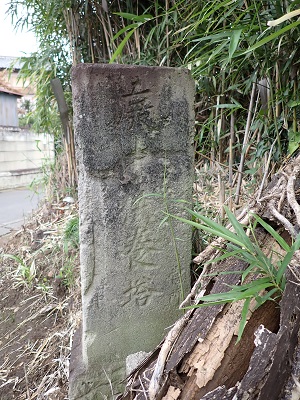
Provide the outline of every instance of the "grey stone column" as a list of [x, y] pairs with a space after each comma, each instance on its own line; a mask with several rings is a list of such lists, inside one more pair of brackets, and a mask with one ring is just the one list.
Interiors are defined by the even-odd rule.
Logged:
[[[112, 398], [110, 382], [115, 393], [123, 388], [119, 383], [125, 376], [125, 360], [128, 355], [141, 351], [149, 352], [157, 345], [180, 315], [178, 308], [180, 301], [180, 275], [172, 236], [168, 223], [161, 223], [166, 215], [166, 203], [163, 198], [191, 201], [193, 176], [194, 94], [194, 83], [188, 71], [179, 69], [122, 65], [82, 64], [73, 69], [73, 92], [74, 118], [79, 176], [81, 270], [83, 319], [82, 323], [81, 366], [71, 365], [73, 371], [70, 386], [70, 399], [95, 399]], [[173, 220], [174, 234], [180, 261], [183, 291], [187, 294], [190, 287], [191, 233], [190, 227]], [[177, 203], [168, 202], [169, 211], [175, 213], [182, 212]], [[150, 193], [161, 196], [147, 197]]]

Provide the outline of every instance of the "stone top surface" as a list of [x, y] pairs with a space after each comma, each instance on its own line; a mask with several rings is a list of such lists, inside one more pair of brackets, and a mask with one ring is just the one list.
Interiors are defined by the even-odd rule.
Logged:
[[82, 63], [72, 68], [72, 74], [80, 74], [84, 71], [91, 70], [103, 70], [108, 71], [125, 70], [140, 71], [144, 70], [160, 72], [169, 71], [167, 72], [174, 71], [181, 71], [186, 74], [191, 75], [190, 71], [184, 68], [180, 68], [168, 67], [139, 65], [121, 64], [114, 63], [110, 64], [93, 63]]
[[137, 66], [114, 64], [81, 64], [73, 69], [74, 126], [76, 132], [80, 131], [81, 135], [77, 137], [79, 147], [83, 149], [83, 156], [89, 172], [94, 175], [100, 175], [108, 169], [118, 169], [122, 168], [128, 157], [143, 157], [147, 154], [159, 154], [163, 157], [168, 152], [174, 153], [190, 148], [193, 140], [193, 133], [194, 115], [193, 104], [187, 102], [186, 97], [194, 94], [194, 82], [188, 70], [184, 70], [166, 67], [159, 67]]

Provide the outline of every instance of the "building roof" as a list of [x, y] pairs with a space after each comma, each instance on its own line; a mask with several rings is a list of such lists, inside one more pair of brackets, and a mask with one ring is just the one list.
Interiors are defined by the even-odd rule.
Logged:
[[0, 70], [7, 69], [11, 68], [13, 65], [13, 69], [16, 70], [20, 70], [22, 66], [22, 64], [17, 57], [1, 56], [0, 57]]
[[18, 90], [14, 88], [2, 79], [0, 75], [0, 93], [6, 93], [12, 95], [14, 95], [18, 97], [22, 97], [22, 93]]

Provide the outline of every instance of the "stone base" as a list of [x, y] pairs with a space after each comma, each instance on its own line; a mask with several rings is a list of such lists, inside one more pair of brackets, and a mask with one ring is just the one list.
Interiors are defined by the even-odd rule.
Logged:
[[[113, 371], [99, 371], [95, 368], [94, 370], [87, 370], [83, 362], [82, 349], [82, 326], [80, 326], [75, 333], [73, 340], [73, 343], [71, 353], [69, 376], [69, 400], [111, 400], [116, 398], [118, 394], [124, 392], [125, 384], [120, 382], [126, 377], [123, 374], [125, 366], [125, 360], [121, 364], [120, 368], [116, 369]], [[112, 378], [114, 382], [112, 385]]]

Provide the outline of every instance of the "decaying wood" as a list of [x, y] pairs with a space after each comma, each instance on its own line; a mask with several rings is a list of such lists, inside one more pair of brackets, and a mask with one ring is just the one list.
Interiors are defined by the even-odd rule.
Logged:
[[165, 339], [161, 347], [155, 367], [149, 384], [149, 391], [148, 389], [149, 396], [149, 400], [156, 400], [157, 394], [160, 390], [163, 385], [161, 382], [164, 376], [164, 378], [165, 381], [167, 379], [167, 375], [164, 375], [164, 369], [166, 362], [168, 356], [176, 340], [185, 326], [189, 318], [189, 314], [185, 314], [170, 330]]
[[[119, 398], [125, 400], [135, 399], [142, 400], [201, 400], [224, 399], [295, 400], [300, 398], [300, 252], [296, 251], [287, 271], [287, 284], [280, 303], [268, 302], [256, 310], [251, 307], [247, 319], [247, 323], [241, 340], [237, 343], [237, 334], [243, 302], [190, 309], [175, 325], [161, 345], [142, 366], [138, 367], [128, 378], [127, 391]], [[296, 237], [299, 231], [300, 221], [299, 189], [300, 185], [300, 155], [276, 175], [256, 201], [250, 202], [247, 209], [240, 213], [240, 220], [246, 222], [255, 213], [274, 225], [286, 240]], [[240, 272], [247, 268], [247, 263], [231, 258], [224, 261], [210, 264], [196, 283], [183, 305], [196, 304], [204, 294], [228, 291], [228, 285], [239, 285]], [[216, 248], [227, 244], [220, 238], [194, 259], [198, 264], [215, 258], [217, 254]], [[263, 248], [275, 249], [275, 240], [262, 229], [258, 228], [257, 233], [258, 241]], [[222, 274], [211, 276], [207, 273], [237, 270], [237, 274]]]

